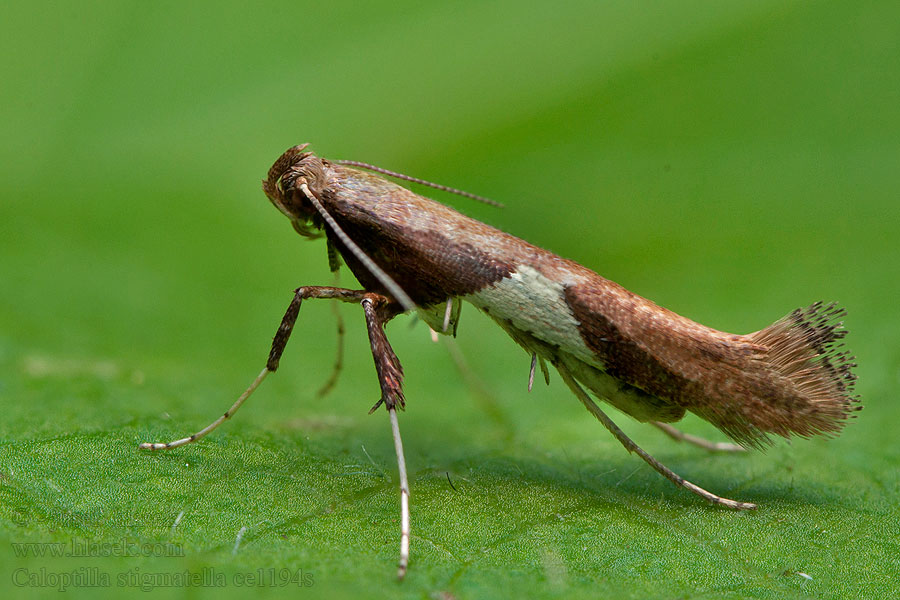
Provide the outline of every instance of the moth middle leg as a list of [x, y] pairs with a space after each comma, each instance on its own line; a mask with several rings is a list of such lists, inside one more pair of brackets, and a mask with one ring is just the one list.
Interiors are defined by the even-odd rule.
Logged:
[[312, 298], [325, 298], [348, 302], [360, 301], [368, 292], [364, 290], [355, 290], [326, 286], [304, 286], [296, 289], [294, 296], [285, 313], [274, 337], [265, 367], [247, 389], [240, 396], [234, 404], [218, 418], [204, 428], [186, 437], [169, 442], [144, 442], [139, 445], [140, 449], [153, 450], [167, 450], [194, 442], [210, 433], [227, 420], [231, 418], [262, 382], [269, 373], [277, 370], [282, 355], [297, 319], [302, 300]]
[[405, 460], [396, 411], [397, 407], [405, 408], [405, 399], [402, 391], [403, 369], [384, 332], [384, 325], [402, 309], [387, 298], [378, 294], [370, 293], [362, 296], [361, 303], [365, 313], [371, 349], [381, 389], [381, 397], [371, 409], [370, 414], [384, 404], [389, 414], [397, 461], [401, 495], [401, 539], [400, 558], [398, 566], [398, 578], [403, 579], [407, 570], [409, 558], [410, 521], [409, 510], [409, 488]]

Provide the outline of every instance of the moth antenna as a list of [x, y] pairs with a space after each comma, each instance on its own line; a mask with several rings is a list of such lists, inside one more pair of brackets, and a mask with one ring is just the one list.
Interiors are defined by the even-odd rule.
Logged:
[[313, 205], [340, 240], [366, 268], [371, 274], [377, 278], [401, 305], [405, 311], [416, 311], [416, 305], [405, 291], [360, 248], [352, 240], [340, 227], [334, 219], [308, 187], [305, 181], [301, 181], [298, 186], [308, 198]]
[[455, 188], [432, 182], [393, 171], [362, 162], [349, 160], [333, 160], [332, 162], [345, 166], [349, 166], [362, 168], [393, 177], [433, 188], [460, 196], [469, 198], [485, 204], [502, 208], [504, 205], [499, 202]]

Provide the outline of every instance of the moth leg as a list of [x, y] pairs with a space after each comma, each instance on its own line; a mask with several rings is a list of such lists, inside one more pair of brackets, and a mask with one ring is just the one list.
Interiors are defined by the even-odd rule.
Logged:
[[397, 314], [395, 305], [385, 297], [375, 293], [365, 293], [360, 300], [365, 314], [370, 345], [382, 393], [381, 397], [368, 413], [372, 414], [382, 403], [390, 410], [396, 407], [405, 408], [405, 400], [402, 390], [403, 369], [384, 332], [384, 325]]
[[532, 355], [527, 387], [529, 392], [533, 391], [532, 390], [537, 362], [538, 357], [536, 353], [532, 352]]
[[532, 356], [531, 361], [528, 380], [528, 384], [527, 388], [530, 393], [532, 391], [535, 375], [536, 368], [539, 362], [546, 384], [549, 385], [549, 372], [543, 357], [539, 357], [537, 353], [533, 351], [530, 352]]
[[550, 384], [550, 374], [545, 361], [543, 357], [538, 357], [540, 367], [545, 380], [545, 384], [549, 386]]
[[336, 384], [343, 369], [345, 336], [345, 328], [343, 318], [339, 311], [337, 304], [332, 304], [337, 326], [336, 334], [337, 346], [335, 358], [331, 373], [328, 379], [320, 388], [316, 393], [316, 398], [322, 398], [329, 394]]
[[385, 405], [389, 414], [399, 473], [401, 498], [401, 532], [400, 555], [398, 567], [398, 579], [403, 579], [407, 571], [409, 558], [410, 519], [409, 510], [409, 487], [405, 460], [396, 409], [405, 407], [405, 400], [402, 390], [403, 371], [399, 361], [390, 344], [383, 329], [386, 322], [397, 313], [397, 309], [383, 296], [376, 294], [367, 294], [360, 300], [365, 313], [370, 344], [382, 393], [381, 397], [369, 413], [374, 412], [381, 404]]
[[663, 465], [639, 447], [619, 429], [611, 419], [607, 416], [574, 379], [569, 371], [564, 365], [557, 363], [557, 368], [562, 378], [588, 410], [593, 415], [616, 437], [628, 451], [636, 453], [655, 470], [678, 486], [682, 487], [698, 495], [711, 502], [737, 510], [757, 508], [756, 504], [728, 499], [714, 494], [684, 479]]
[[251, 384], [230, 408], [220, 417], [201, 430], [186, 437], [166, 443], [154, 442], [146, 442], [139, 445], [140, 449], [155, 450], [172, 449], [198, 440], [214, 430], [225, 421], [231, 418], [262, 382], [269, 373], [278, 369], [280, 359], [296, 321], [302, 301], [311, 298], [323, 298], [349, 302], [359, 301], [367, 292], [363, 290], [351, 290], [342, 288], [323, 286], [298, 287], [292, 300], [287, 309], [273, 340], [266, 366]]
[[400, 557], [398, 565], [398, 579], [403, 579], [407, 571], [409, 559], [410, 522], [409, 501], [409, 488], [404, 453], [400, 435], [397, 416], [395, 408], [389, 408], [389, 413], [396, 455], [397, 456], [401, 495], [401, 534]]
[[651, 421], [650, 424], [656, 427], [673, 439], [677, 441], [682, 441], [710, 451], [721, 452], [743, 452], [747, 450], [742, 446], [726, 442], [715, 442], [683, 432], [669, 424], [657, 421]]
[[481, 409], [492, 421], [501, 428], [504, 433], [504, 438], [508, 441], [512, 439], [512, 427], [506, 414], [484, 381], [470, 366], [455, 339], [445, 339], [445, 346], [457, 371], [461, 374], [466, 385]]
[[451, 319], [453, 307], [453, 298], [451, 297], [447, 299], [444, 316], [442, 327], [442, 331], [445, 333], [448, 331]]
[[[316, 398], [322, 398], [331, 392], [338, 380], [343, 367], [345, 336], [345, 331], [344, 322], [338, 304], [334, 303], [331, 305], [336, 322], [337, 328], [337, 346], [335, 359], [330, 376], [316, 393]], [[338, 271], [335, 271], [335, 283], [339, 280]], [[331, 257], [331, 252], [328, 256]]]

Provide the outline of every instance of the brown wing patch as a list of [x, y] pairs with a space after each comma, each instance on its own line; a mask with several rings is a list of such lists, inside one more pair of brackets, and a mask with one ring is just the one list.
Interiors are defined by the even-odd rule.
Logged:
[[583, 340], [606, 366], [608, 373], [649, 393], [670, 400], [704, 418], [744, 445], [761, 446], [771, 442], [767, 434], [808, 436], [839, 431], [853, 408], [851, 358], [836, 349], [835, 341], [844, 335], [834, 320], [840, 313], [817, 304], [804, 311], [797, 311], [768, 328], [745, 337], [713, 330], [659, 307], [605, 279], [605, 285], [575, 286], [567, 289], [567, 300], [580, 323]]

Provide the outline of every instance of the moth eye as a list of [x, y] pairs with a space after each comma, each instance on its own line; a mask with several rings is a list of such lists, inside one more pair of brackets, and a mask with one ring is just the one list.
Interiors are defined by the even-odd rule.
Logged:
[[292, 188], [294, 182], [296, 178], [296, 173], [289, 170], [284, 173], [278, 180], [278, 186], [282, 193], [283, 193]]

